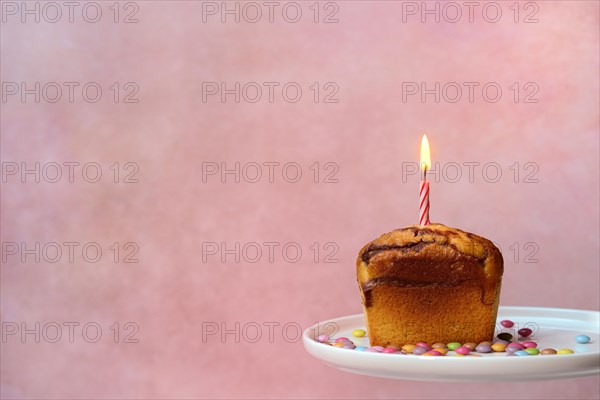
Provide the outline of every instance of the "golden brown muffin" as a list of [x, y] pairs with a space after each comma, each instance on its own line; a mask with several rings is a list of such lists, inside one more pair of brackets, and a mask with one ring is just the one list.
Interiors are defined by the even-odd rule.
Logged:
[[457, 342], [461, 343], [489, 341], [493, 339], [503, 271], [503, 261], [501, 253], [493, 243], [485, 238], [440, 224], [433, 224], [426, 226], [416, 225], [386, 233], [362, 248], [357, 258], [357, 276], [362, 299], [371, 346], [380, 346], [414, 344], [418, 342], [441, 343]]

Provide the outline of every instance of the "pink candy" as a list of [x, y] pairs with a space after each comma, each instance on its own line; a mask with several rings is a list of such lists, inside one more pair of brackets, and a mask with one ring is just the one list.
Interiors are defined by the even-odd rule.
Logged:
[[321, 342], [321, 343], [326, 342], [330, 340], [330, 337], [327, 335], [319, 335], [316, 339], [316, 341]]
[[462, 346], [459, 347], [455, 349], [455, 351], [458, 354], [466, 355], [470, 353], [470, 349], [466, 347]]
[[526, 348], [524, 344], [529, 342], [520, 343], [514, 342], [507, 344], [507, 348], [510, 347], [516, 347], [520, 350], [522, 350]]
[[510, 320], [502, 320], [500, 323], [503, 327], [510, 328], [513, 326], [514, 326], [514, 322]]
[[420, 342], [416, 343], [417, 348], [418, 347], [422, 347], [431, 348], [428, 343], [424, 342]]
[[523, 348], [537, 348], [537, 343], [530, 341], [520, 343], [525, 347]]
[[349, 339], [345, 337], [340, 337], [335, 340], [336, 343], [343, 342], [350, 342], [350, 339]]
[[398, 349], [394, 347], [387, 347], [383, 349], [380, 351], [383, 353], [394, 353], [398, 351]]

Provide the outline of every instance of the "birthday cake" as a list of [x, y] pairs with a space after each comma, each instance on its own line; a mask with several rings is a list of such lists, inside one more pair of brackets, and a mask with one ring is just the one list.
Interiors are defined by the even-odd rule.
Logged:
[[387, 233], [369, 243], [362, 248], [357, 258], [357, 275], [366, 321], [371, 346], [402, 346], [409, 343], [426, 342], [430, 343], [469, 342], [479, 343], [493, 340], [500, 294], [503, 265], [502, 255], [496, 246], [488, 239], [440, 224], [432, 224], [425, 226], [414, 225]]

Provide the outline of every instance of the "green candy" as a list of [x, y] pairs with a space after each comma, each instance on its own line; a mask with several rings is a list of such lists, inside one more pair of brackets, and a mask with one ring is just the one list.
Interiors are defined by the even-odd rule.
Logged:
[[537, 355], [541, 352], [536, 348], [526, 348], [524, 351], [528, 353], [530, 355]]
[[452, 343], [448, 343], [447, 346], [449, 350], [453, 351], [457, 348], [461, 346], [461, 343], [455, 342], [450, 342]]
[[510, 333], [507, 332], [503, 332], [499, 334], [498, 333], [497, 338], [502, 340], [511, 341], [513, 337]]

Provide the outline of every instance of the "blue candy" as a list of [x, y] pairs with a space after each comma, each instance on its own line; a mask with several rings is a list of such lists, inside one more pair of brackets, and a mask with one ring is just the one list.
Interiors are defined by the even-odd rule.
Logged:
[[577, 342], [577, 343], [586, 344], [590, 342], [590, 337], [586, 335], [579, 335], [575, 338]]
[[512, 354], [514, 354], [518, 356], [527, 356], [531, 355], [527, 352], [523, 350], [519, 350]]

